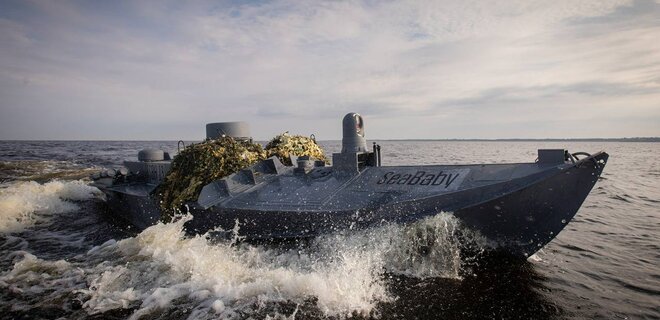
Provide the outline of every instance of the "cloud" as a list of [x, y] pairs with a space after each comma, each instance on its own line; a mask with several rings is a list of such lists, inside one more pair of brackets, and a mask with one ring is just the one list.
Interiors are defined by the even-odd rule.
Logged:
[[[345, 112], [356, 111], [366, 116], [371, 137], [387, 138], [482, 137], [523, 137], [544, 134], [530, 129], [532, 122], [554, 123], [547, 136], [613, 136], [607, 127], [585, 124], [579, 132], [564, 124], [574, 120], [569, 108], [579, 109], [578, 114], [594, 114], [610, 123], [623, 116], [631, 121], [615, 131], [621, 135], [660, 135], [658, 126], [639, 119], [660, 119], [660, 49], [654, 40], [660, 37], [660, 4], [650, 1], [565, 1], [554, 1], [322, 2], [280, 1], [184, 4], [179, 2], [3, 2], [0, 6], [0, 114], [0, 138], [14, 138], [201, 139], [204, 123], [239, 119], [252, 121], [255, 137], [265, 139], [280, 131], [313, 132], [321, 139], [339, 138], [341, 118]], [[439, 127], [430, 124], [435, 118], [457, 125]], [[412, 128], [418, 123], [429, 123], [416, 129], [391, 131], [392, 126]], [[610, 116], [598, 110], [611, 110]]]

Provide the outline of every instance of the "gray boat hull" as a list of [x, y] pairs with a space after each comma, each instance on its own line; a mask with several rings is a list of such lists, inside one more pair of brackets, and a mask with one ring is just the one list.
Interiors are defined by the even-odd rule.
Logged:
[[[318, 180], [301, 178], [290, 172], [264, 175], [263, 180], [240, 186], [240, 192], [228, 191], [209, 202], [200, 197], [200, 203], [207, 203], [207, 207], [191, 202], [186, 206], [194, 218], [186, 224], [187, 232], [202, 233], [215, 228], [231, 230], [238, 224], [238, 234], [249, 239], [274, 239], [308, 237], [339, 230], [373, 227], [385, 223], [411, 223], [442, 212], [452, 213], [468, 228], [476, 231], [498, 245], [500, 249], [521, 257], [529, 256], [553, 239], [574, 216], [599, 177], [608, 158], [606, 153], [602, 152], [573, 163], [547, 164], [539, 163], [454, 166], [374, 167], [350, 176], [319, 175]], [[155, 186], [138, 185], [101, 188], [108, 196], [108, 202], [114, 213], [140, 228], [145, 228], [159, 221], [160, 212], [151, 192]]]

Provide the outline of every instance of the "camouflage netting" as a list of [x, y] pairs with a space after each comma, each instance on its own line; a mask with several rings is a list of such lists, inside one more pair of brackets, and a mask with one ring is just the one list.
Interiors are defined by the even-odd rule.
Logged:
[[292, 165], [289, 155], [300, 156], [309, 156], [318, 160], [322, 160], [328, 162], [328, 160], [325, 156], [324, 152], [318, 144], [311, 138], [298, 135], [289, 135], [287, 131], [273, 138], [266, 146], [266, 151], [269, 157], [272, 156], [277, 156], [284, 165]]
[[247, 141], [237, 141], [230, 137], [223, 137], [213, 140], [209, 140], [188, 146], [175, 157], [170, 170], [165, 179], [155, 191], [163, 211], [163, 221], [169, 221], [175, 210], [187, 202], [196, 200], [204, 186], [213, 181], [234, 173], [259, 161], [276, 155], [284, 165], [291, 165], [289, 155], [300, 156], [306, 155], [321, 160], [327, 161], [323, 151], [313, 139], [301, 136], [284, 133], [272, 139], [264, 150], [260, 144]]
[[222, 137], [214, 140], [209, 140], [188, 146], [175, 157], [170, 170], [165, 179], [156, 190], [156, 194], [160, 197], [160, 205], [164, 212], [163, 220], [168, 221], [175, 208], [181, 207], [185, 202], [196, 200], [203, 186], [213, 181], [236, 172], [261, 160], [266, 159], [266, 154], [261, 145], [247, 141], [237, 141], [230, 137]]

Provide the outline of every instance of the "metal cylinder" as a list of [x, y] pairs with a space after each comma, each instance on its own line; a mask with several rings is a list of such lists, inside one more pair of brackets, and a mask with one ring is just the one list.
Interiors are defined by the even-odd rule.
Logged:
[[342, 153], [363, 152], [367, 152], [367, 144], [364, 131], [364, 122], [361, 116], [356, 113], [348, 113], [343, 119]]
[[138, 161], [146, 162], [155, 161], [163, 161], [165, 157], [164, 156], [164, 152], [163, 150], [155, 149], [143, 149], [138, 152]]
[[250, 140], [251, 136], [249, 127], [248, 123], [244, 122], [220, 122], [218, 123], [210, 123], [206, 125], [206, 138], [211, 139], [215, 139], [219, 138], [223, 136], [228, 136], [238, 140]]

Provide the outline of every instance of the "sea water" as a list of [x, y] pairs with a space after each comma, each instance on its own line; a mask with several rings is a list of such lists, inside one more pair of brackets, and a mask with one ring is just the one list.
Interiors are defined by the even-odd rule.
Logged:
[[[150, 146], [176, 152], [176, 142], [0, 142], [0, 318], [66, 318], [197, 319], [420, 318], [631, 318], [660, 318], [660, 144], [627, 142], [381, 141], [384, 165], [534, 162], [537, 148], [566, 148], [573, 152], [606, 150], [611, 156], [604, 173], [574, 219], [558, 237], [524, 263], [484, 253], [489, 243], [477, 234], [469, 234], [448, 211], [410, 225], [388, 225], [366, 230], [345, 230], [298, 242], [271, 244], [254, 244], [214, 238], [210, 235], [186, 236], [182, 225], [191, 217], [183, 215], [174, 223], [156, 225], [141, 231], [115, 221], [104, 205], [103, 194], [89, 185], [86, 176], [103, 168], [121, 165], [122, 160], [136, 157], [138, 150]], [[322, 142], [325, 152], [337, 152], [339, 141]], [[472, 245], [469, 255], [458, 243], [467, 233]]]

